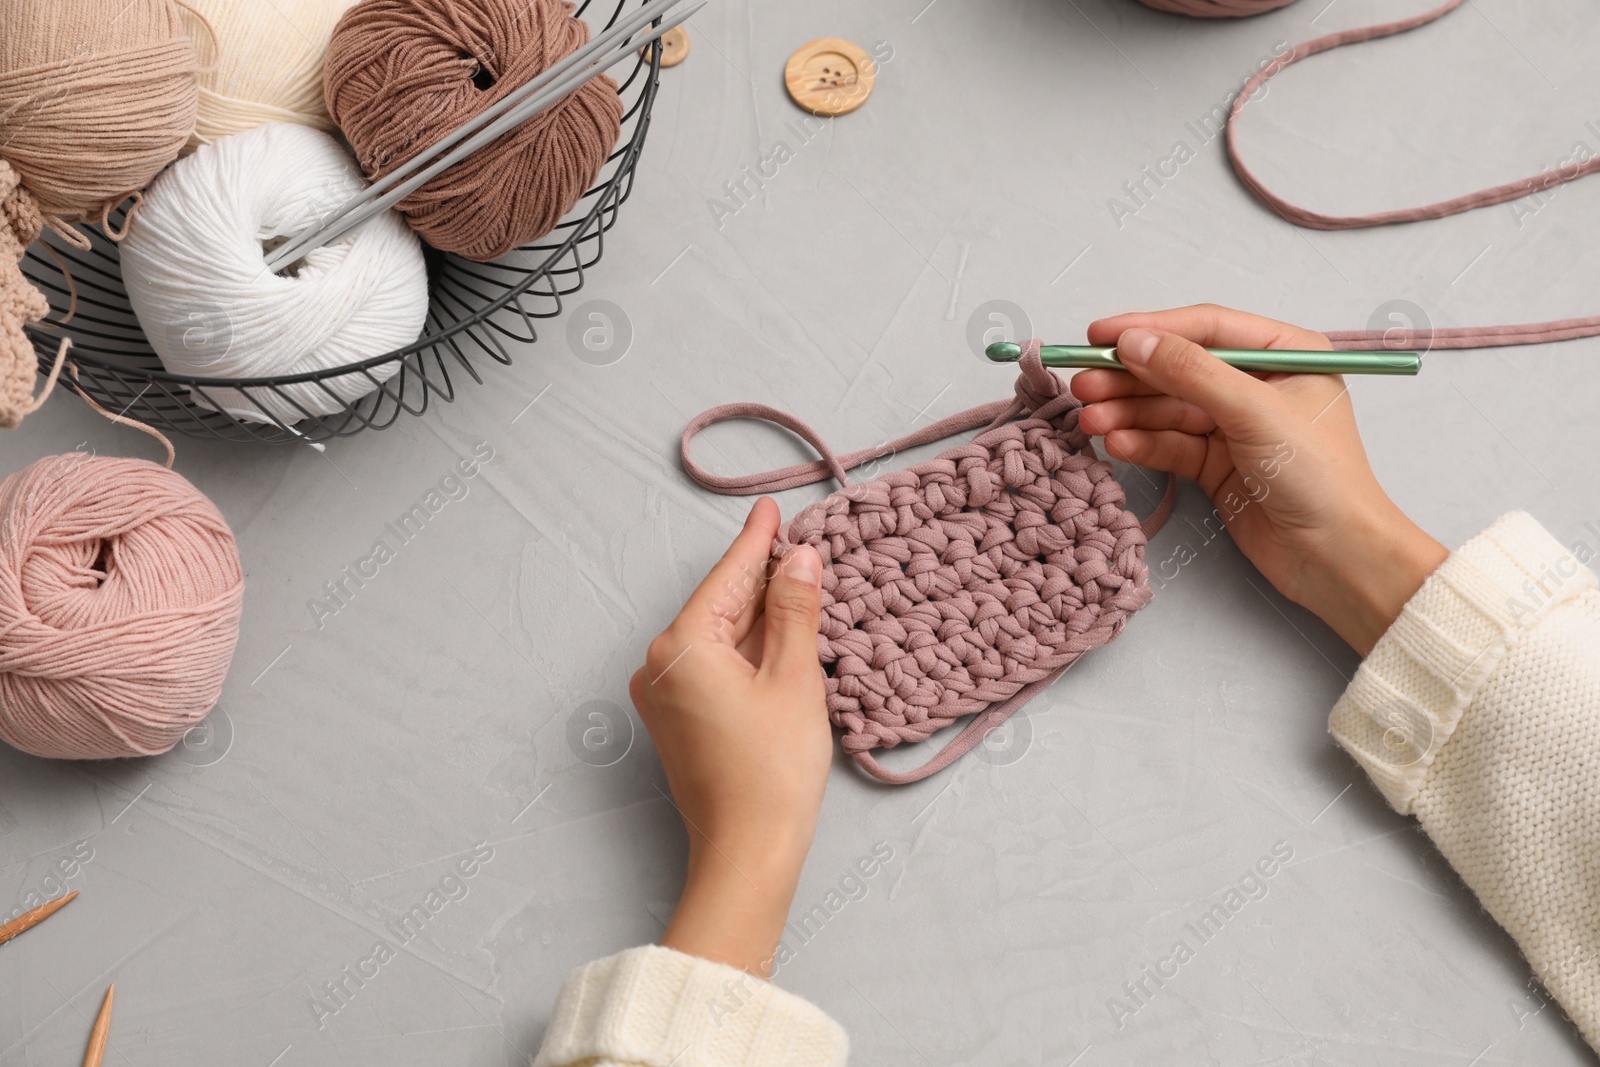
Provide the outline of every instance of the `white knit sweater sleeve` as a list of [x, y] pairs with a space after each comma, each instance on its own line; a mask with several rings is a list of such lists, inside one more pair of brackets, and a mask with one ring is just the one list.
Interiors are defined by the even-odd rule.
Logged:
[[732, 967], [652, 945], [635, 948], [578, 967], [564, 984], [533, 1067], [844, 1067], [848, 1051], [847, 1035], [839, 1024], [807, 1001]]
[[1413, 814], [1491, 915], [1513, 936], [1536, 974], [1594, 1047], [1600, 1050], [1600, 592], [1587, 564], [1595, 549], [1580, 542], [1568, 550], [1525, 513], [1504, 516], [1456, 552], [1424, 583], [1360, 668], [1329, 717], [1332, 734], [1360, 762], [1396, 811]]

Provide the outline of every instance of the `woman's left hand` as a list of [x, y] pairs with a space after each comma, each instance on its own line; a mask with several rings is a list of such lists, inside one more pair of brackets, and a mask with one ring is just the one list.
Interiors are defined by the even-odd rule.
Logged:
[[769, 559], [780, 513], [770, 498], [755, 503], [740, 534], [670, 625], [650, 644], [645, 665], [631, 677], [630, 696], [653, 739], [690, 839], [689, 871], [683, 894], [662, 944], [766, 978], [815, 828], [832, 758], [832, 735], [825, 708], [824, 678], [817, 655], [821, 560], [810, 546], [795, 547], [778, 563]]

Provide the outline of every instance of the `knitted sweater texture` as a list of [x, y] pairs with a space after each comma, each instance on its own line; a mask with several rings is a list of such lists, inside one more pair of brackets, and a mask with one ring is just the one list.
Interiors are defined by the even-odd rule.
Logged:
[[[1592, 1045], [1600, 1051], [1600, 593], [1585, 550], [1565, 548], [1525, 513], [1503, 516], [1455, 553], [1426, 581], [1364, 662], [1329, 716], [1332, 734], [1362, 766], [1395, 811], [1414, 816], [1492, 916], [1514, 937], [1536, 975]], [[733, 968], [646, 945], [584, 965], [572, 973], [561, 991], [535, 1067], [838, 1067], [846, 1062], [848, 1043], [842, 1027], [811, 1003]]]

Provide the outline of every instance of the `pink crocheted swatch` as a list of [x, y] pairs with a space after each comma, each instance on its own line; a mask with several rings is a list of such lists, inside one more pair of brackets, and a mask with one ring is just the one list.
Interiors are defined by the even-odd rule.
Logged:
[[[1227, 154], [1236, 174], [1248, 190], [1283, 219], [1299, 227], [1326, 230], [1346, 230], [1440, 218], [1529, 196], [1600, 171], [1600, 156], [1531, 177], [1424, 206], [1356, 216], [1332, 216], [1295, 205], [1268, 189], [1244, 162], [1238, 145], [1237, 119], [1249, 101], [1271, 79], [1288, 66], [1331, 49], [1411, 31], [1439, 19], [1460, 7], [1465, 0], [1449, 0], [1430, 11], [1399, 20], [1336, 32], [1299, 44], [1248, 79], [1233, 103], [1226, 129]], [[1325, 333], [1336, 350], [1429, 349], [1463, 349], [1547, 343], [1600, 335], [1600, 315], [1536, 323], [1478, 327], [1345, 330]]]
[[[1171, 512], [1176, 486], [1170, 479], [1161, 506], [1143, 523], [1126, 508], [1123, 490], [1078, 424], [1080, 404], [1038, 359], [1038, 340], [1025, 345], [1014, 399], [973, 408], [882, 447], [836, 457], [809, 426], [782, 412], [760, 404], [727, 404], [702, 412], [683, 432], [681, 452], [684, 469], [701, 486], [730, 496], [773, 492], [834, 477], [846, 488], [803, 510], [779, 529], [774, 556], [804, 542], [818, 549], [824, 565], [818, 650], [827, 678], [827, 707], [833, 723], [844, 731], [842, 746], [869, 774], [892, 785], [918, 781], [953, 763], [1085, 653], [1114, 639], [1152, 595], [1144, 557], [1146, 542]], [[767, 420], [794, 431], [824, 458], [760, 475], [721, 477], [704, 472], [690, 457], [690, 440], [709, 424], [738, 416]], [[981, 426], [986, 428], [970, 441], [928, 461], [859, 485], [849, 485], [845, 472], [854, 466]], [[887, 771], [870, 753], [922, 739], [966, 716], [973, 718], [935, 757], [909, 773]]]

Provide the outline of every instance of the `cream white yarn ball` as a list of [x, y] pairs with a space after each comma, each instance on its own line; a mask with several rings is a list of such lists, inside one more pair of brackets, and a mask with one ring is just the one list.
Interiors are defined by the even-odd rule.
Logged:
[[[265, 252], [330, 212], [365, 185], [354, 159], [332, 137], [300, 125], [274, 123], [218, 140], [174, 164], [149, 187], [121, 249], [123, 283], [149, 342], [169, 372], [211, 378], [277, 377], [351, 365], [411, 344], [421, 334], [428, 308], [427, 274], [420, 241], [397, 214], [388, 211], [332, 243], [309, 253], [282, 276], [266, 268]], [[319, 382], [279, 386], [292, 405], [265, 389], [206, 388], [195, 395], [198, 402], [247, 420], [294, 423], [307, 417], [337, 414], [397, 371], [400, 363], [393, 361]]]
[[201, 65], [197, 125], [185, 151], [274, 121], [294, 122], [332, 133], [336, 129], [327, 112], [323, 90], [323, 72], [334, 26], [355, 0], [187, 0], [179, 9]]

